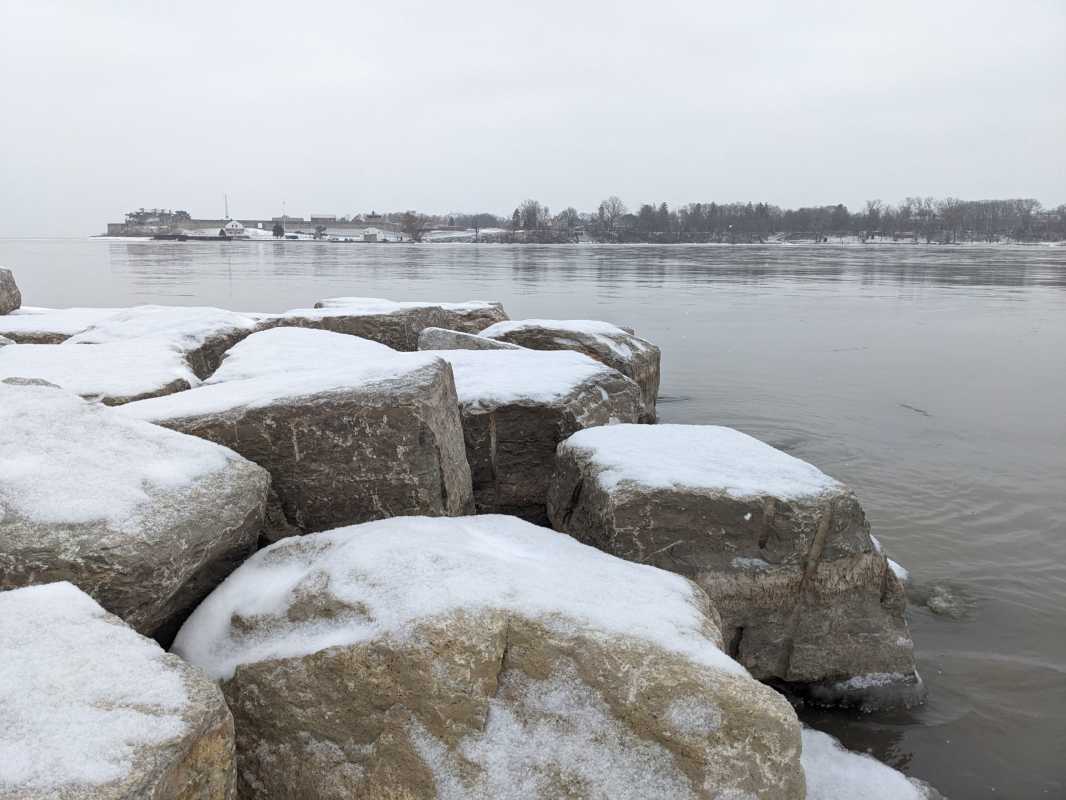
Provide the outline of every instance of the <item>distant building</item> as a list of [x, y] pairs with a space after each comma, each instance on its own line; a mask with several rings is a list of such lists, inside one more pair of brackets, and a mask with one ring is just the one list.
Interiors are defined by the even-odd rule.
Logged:
[[375, 228], [366, 228], [363, 233], [363, 242], [379, 242], [380, 231]]
[[238, 220], [230, 220], [225, 223], [220, 230], [220, 235], [221, 235], [231, 238], [239, 238], [245, 236], [245, 227]]
[[303, 223], [307, 221], [302, 217], [296, 217], [285, 215], [274, 217], [271, 218], [271, 222], [284, 224], [289, 223]]
[[332, 224], [337, 222], [337, 215], [316, 215], [312, 214], [309, 221], [313, 224]]

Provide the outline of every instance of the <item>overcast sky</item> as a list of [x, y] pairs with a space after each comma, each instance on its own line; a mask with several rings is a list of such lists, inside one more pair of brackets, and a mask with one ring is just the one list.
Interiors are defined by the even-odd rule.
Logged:
[[200, 217], [220, 216], [225, 192], [234, 217], [291, 215], [394, 210], [510, 212], [523, 198], [534, 197], [557, 211], [570, 204], [584, 211], [614, 193], [628, 203], [763, 200], [785, 206], [844, 202], [854, 209], [873, 197], [893, 203], [907, 196], [1035, 197], [1050, 206], [1066, 202], [1066, 2], [1062, 0], [896, 0], [892, 2], [574, 2], [446, 2], [126, 3], [0, 0], [0, 235], [99, 232], [137, 206], [183, 208]]

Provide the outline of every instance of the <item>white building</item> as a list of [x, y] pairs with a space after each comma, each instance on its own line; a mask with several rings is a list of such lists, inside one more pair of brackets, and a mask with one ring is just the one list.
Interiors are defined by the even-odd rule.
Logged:
[[220, 230], [220, 235], [230, 238], [240, 238], [245, 236], [245, 228], [240, 222], [230, 219]]

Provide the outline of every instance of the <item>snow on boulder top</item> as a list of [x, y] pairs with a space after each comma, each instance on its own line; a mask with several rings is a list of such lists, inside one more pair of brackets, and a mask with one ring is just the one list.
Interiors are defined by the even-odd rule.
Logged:
[[16, 340], [27, 338], [38, 339], [44, 337], [62, 339], [73, 335], [119, 312], [119, 308], [78, 308], [56, 309], [24, 306], [0, 318], [0, 333]]
[[86, 787], [109, 783], [126, 776], [139, 749], [160, 745], [181, 735], [186, 728], [181, 713], [189, 699], [180, 673], [166, 663], [164, 650], [108, 614], [87, 595], [66, 581], [0, 592], [0, 682], [0, 707], [3, 711], [0, 729], [0, 796], [33, 797], [87, 797]]
[[490, 338], [502, 338], [510, 334], [527, 330], [540, 329], [557, 334], [561, 337], [576, 334], [592, 338], [621, 358], [627, 358], [633, 356], [632, 342], [643, 342], [629, 332], [608, 322], [593, 320], [526, 319], [507, 321], [496, 323], [481, 331], [480, 335]]
[[220, 367], [206, 383], [211, 384], [301, 371], [357, 365], [369, 359], [399, 354], [388, 346], [355, 336], [308, 328], [283, 327], [262, 331], [251, 335], [228, 350]]
[[584, 383], [595, 378], [618, 374], [613, 369], [585, 355], [571, 351], [540, 351], [519, 349], [515, 350], [438, 350], [421, 352], [440, 356], [452, 365], [459, 402], [469, 408], [489, 410], [502, 405], [521, 403], [545, 404], [562, 401]]
[[[403, 641], [422, 621], [462, 613], [501, 610], [524, 616], [556, 629], [638, 638], [684, 655], [710, 668], [745, 675], [743, 668], [719, 650], [707, 634], [709, 620], [700, 607], [706, 601], [692, 582], [671, 573], [612, 557], [566, 536], [512, 517], [485, 515], [453, 518], [397, 517], [280, 541], [246, 561], [198, 607], [179, 632], [172, 650], [217, 679], [229, 679], [240, 664], [309, 655], [329, 647], [350, 645], [384, 637]], [[311, 596], [323, 595], [323, 606], [358, 608], [358, 612], [318, 616], [292, 613], [292, 605]], [[233, 624], [243, 618], [257, 621], [252, 631]]]
[[802, 746], [801, 763], [806, 777], [807, 800], [843, 800], [847, 798], [860, 798], [864, 800], [925, 800], [930, 795], [900, 772], [867, 755], [847, 751], [830, 735], [805, 727], [802, 732]]
[[[131, 418], [153, 421], [179, 419], [266, 407], [281, 401], [298, 401], [320, 395], [351, 391], [402, 390], [418, 386], [427, 374], [442, 368], [441, 361], [432, 354], [416, 353], [392, 353], [347, 366], [300, 370], [280, 370], [258, 377], [214, 383], [171, 395], [130, 403], [120, 407], [116, 411]], [[249, 363], [249, 372], [263, 364]]]
[[37, 523], [58, 525], [104, 522], [113, 529], [134, 534], [157, 528], [156, 520], [181, 514], [179, 491], [201, 478], [224, 469], [237, 455], [213, 443], [120, 416], [116, 409], [88, 403], [54, 386], [0, 383], [0, 522], [20, 517]]
[[738, 431], [726, 427], [676, 424], [644, 425], [625, 424], [581, 430], [559, 445], [591, 465], [601, 486], [609, 490], [625, 484], [656, 488], [685, 488], [716, 491], [738, 498], [768, 496], [784, 499], [800, 499], [843, 490], [844, 486], [812, 465]]
[[319, 312], [337, 310], [346, 315], [374, 315], [398, 313], [415, 309], [430, 308], [438, 308], [457, 313], [464, 313], [495, 310], [503, 310], [500, 302], [475, 300], [459, 302], [402, 301], [396, 301], [380, 298], [356, 297], [337, 297], [324, 299], [316, 303], [314, 309], [296, 310], [288, 313], [295, 314], [303, 312]]
[[191, 349], [202, 345], [211, 337], [222, 333], [253, 330], [267, 315], [242, 314], [218, 308], [145, 305], [122, 310], [94, 324], [68, 340], [70, 344], [97, 343], [133, 339], [162, 339], [186, 349]]
[[195, 386], [200, 382], [179, 350], [163, 342], [131, 342], [115, 341], [103, 344], [73, 346], [66, 344], [17, 344], [4, 347], [0, 352], [0, 379], [10, 377], [40, 378], [89, 399], [100, 399], [110, 404]]

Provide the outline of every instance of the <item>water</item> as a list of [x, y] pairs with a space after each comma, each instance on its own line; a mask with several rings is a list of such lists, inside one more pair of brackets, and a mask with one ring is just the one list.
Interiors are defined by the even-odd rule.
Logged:
[[631, 326], [663, 347], [662, 421], [733, 425], [815, 464], [854, 487], [889, 554], [912, 570], [920, 595], [939, 585], [960, 602], [958, 619], [913, 604], [909, 613], [922, 673], [930, 688], [929, 703], [913, 712], [871, 715], [808, 712], [807, 720], [937, 786], [952, 798], [1066, 798], [1066, 248], [862, 246], [858, 247], [342, 245], [291, 242], [225, 243], [59, 240], [0, 240], [0, 263], [14, 269], [28, 305], [212, 304], [242, 310], [278, 311], [340, 294], [412, 299], [500, 299], [513, 317], [600, 318]]

